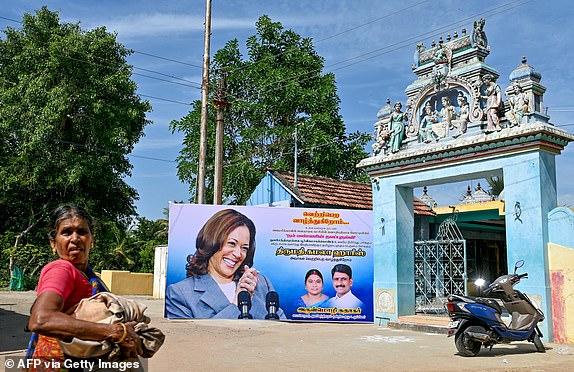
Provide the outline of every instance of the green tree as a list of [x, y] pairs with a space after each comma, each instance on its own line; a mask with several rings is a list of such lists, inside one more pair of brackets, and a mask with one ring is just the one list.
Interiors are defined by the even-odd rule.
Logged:
[[[237, 39], [229, 41], [213, 58], [211, 86], [215, 87], [221, 75], [227, 75], [227, 100], [233, 104], [226, 115], [224, 146], [223, 199], [238, 204], [244, 203], [262, 178], [266, 168], [294, 170], [294, 128], [298, 128], [298, 172], [352, 180], [366, 180], [366, 175], [355, 167], [359, 160], [368, 156], [363, 147], [370, 139], [367, 134], [357, 132], [350, 135], [345, 134], [345, 125], [339, 113], [340, 100], [336, 92], [335, 77], [332, 73], [322, 74], [324, 59], [315, 52], [311, 39], [302, 37], [291, 30], [284, 30], [280, 22], [272, 22], [268, 16], [262, 16], [256, 23], [257, 34], [249, 37], [246, 43], [248, 58], [243, 60]], [[201, 103], [196, 101], [192, 110], [185, 118], [171, 122], [172, 131], [184, 133], [184, 147], [178, 159], [178, 173], [181, 181], [189, 184], [190, 193], [195, 196], [199, 148], [199, 130]], [[215, 143], [215, 109], [210, 109], [207, 164], [213, 164]], [[213, 181], [213, 167], [207, 167], [206, 201], [212, 199]], [[220, 99], [215, 89], [210, 88], [211, 101]]]
[[168, 244], [168, 220], [160, 219], [153, 221], [138, 216], [136, 226], [130, 233], [131, 239], [138, 262], [137, 266], [131, 271], [152, 273], [154, 270], [155, 247]]
[[116, 35], [108, 32], [102, 27], [86, 31], [77, 24], [60, 22], [59, 15], [44, 7], [33, 14], [25, 14], [21, 29], [7, 28], [0, 43], [0, 233], [4, 237], [13, 236], [11, 258], [24, 260], [24, 256], [18, 254], [19, 248], [28, 244], [48, 247], [43, 225], [50, 210], [61, 203], [75, 203], [85, 206], [97, 220], [114, 222], [127, 227], [130, 219], [135, 213], [134, 201], [138, 198], [138, 193], [123, 180], [130, 174], [132, 167], [127, 156], [141, 137], [146, 124], [146, 112], [152, 110], [149, 102], [142, 100], [136, 93], [136, 85], [131, 79], [131, 66], [125, 61], [130, 52], [116, 40]]
[[504, 180], [502, 176], [498, 177], [487, 177], [486, 180], [489, 185], [489, 189], [488, 193], [494, 197], [498, 197], [504, 189]]

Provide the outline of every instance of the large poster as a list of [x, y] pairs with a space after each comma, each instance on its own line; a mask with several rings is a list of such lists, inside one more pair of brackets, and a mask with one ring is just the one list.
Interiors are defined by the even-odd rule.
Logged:
[[[373, 322], [373, 284], [372, 211], [332, 209], [318, 209], [170, 204], [170, 210], [166, 302], [166, 317], [171, 318], [233, 318], [250, 317], [263, 319], [271, 316], [286, 320], [308, 321]], [[249, 311], [244, 304], [249, 301]]]

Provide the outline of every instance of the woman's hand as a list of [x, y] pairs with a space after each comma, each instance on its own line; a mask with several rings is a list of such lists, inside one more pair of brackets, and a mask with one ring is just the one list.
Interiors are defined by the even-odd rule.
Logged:
[[258, 281], [258, 272], [255, 268], [250, 268], [245, 264], [243, 274], [239, 280], [237, 287], [237, 293], [243, 291], [247, 291], [253, 297]]
[[125, 339], [119, 344], [122, 356], [122, 358], [128, 359], [129, 358], [133, 358], [143, 354], [143, 349], [141, 339], [137, 333], [134, 328], [137, 322], [129, 322], [125, 323], [126, 333], [127, 333]]

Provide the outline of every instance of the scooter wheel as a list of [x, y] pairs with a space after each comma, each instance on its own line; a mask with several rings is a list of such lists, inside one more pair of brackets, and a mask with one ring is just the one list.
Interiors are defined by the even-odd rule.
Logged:
[[533, 336], [533, 340], [532, 340], [536, 348], [537, 352], [544, 353], [546, 352], [546, 350], [538, 334], [536, 334]]
[[474, 340], [468, 337], [464, 332], [458, 333], [455, 337], [455, 344], [458, 351], [462, 356], [469, 357], [477, 356], [479, 352], [482, 345], [479, 341]]

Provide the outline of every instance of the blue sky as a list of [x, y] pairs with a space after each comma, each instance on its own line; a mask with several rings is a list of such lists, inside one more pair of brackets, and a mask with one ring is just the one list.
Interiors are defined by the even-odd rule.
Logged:
[[[527, 57], [528, 63], [542, 74], [542, 84], [547, 87], [544, 102], [552, 123], [574, 133], [573, 66], [574, 6], [567, 0], [437, 0], [365, 1], [349, 0], [213, 0], [212, 19], [211, 56], [230, 39], [237, 38], [244, 49], [245, 39], [255, 33], [254, 24], [261, 15], [265, 14], [305, 37], [313, 38], [317, 52], [325, 58], [325, 72], [335, 73], [342, 115], [349, 132], [357, 130], [372, 132], [377, 112], [389, 97], [393, 101], [406, 102], [405, 87], [416, 78], [411, 69], [415, 44], [422, 41], [429, 47], [431, 41], [464, 28], [471, 31], [474, 18], [486, 18], [486, 31], [491, 52], [486, 61], [500, 72], [499, 83], [503, 89], [509, 85], [508, 76], [520, 63], [523, 55]], [[18, 23], [6, 19], [21, 20], [23, 14], [47, 5], [49, 9], [60, 11], [61, 18], [68, 22], [79, 22], [84, 29], [105, 25], [109, 31], [117, 32], [119, 41], [137, 52], [128, 58], [135, 67], [133, 79], [138, 83], [138, 93], [151, 102], [153, 110], [148, 117], [153, 123], [146, 128], [146, 135], [136, 146], [131, 160], [134, 167], [132, 176], [127, 180], [139, 192], [138, 213], [150, 219], [162, 218], [169, 201], [188, 201], [187, 185], [181, 184], [177, 178], [175, 160], [181, 148], [181, 134], [171, 134], [168, 127], [171, 120], [183, 118], [189, 111], [188, 103], [200, 98], [200, 90], [205, 0], [154, 0], [44, 1], [2, 0], [0, 28], [19, 27]], [[574, 206], [574, 144], [570, 144], [557, 159], [558, 205]], [[477, 180], [455, 185], [433, 186], [428, 192], [442, 205], [454, 203], [469, 183], [475, 188]], [[149, 56], [153, 55], [184, 63]], [[420, 190], [415, 190], [415, 196], [420, 196]]]

